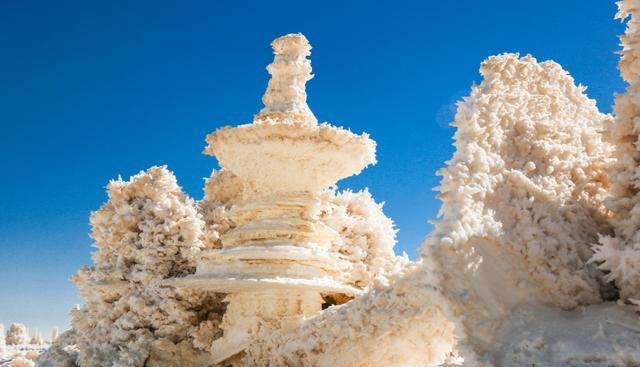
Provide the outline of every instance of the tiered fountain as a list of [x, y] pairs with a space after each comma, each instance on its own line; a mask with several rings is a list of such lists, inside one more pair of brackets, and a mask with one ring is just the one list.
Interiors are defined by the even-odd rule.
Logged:
[[302, 34], [290, 34], [276, 39], [272, 44], [276, 59], [266, 68], [272, 76], [263, 99], [265, 106], [250, 124], [222, 128], [208, 136], [206, 153], [217, 157], [220, 165], [240, 178], [245, 186], [244, 201], [231, 207], [230, 217], [237, 227], [222, 236], [223, 249], [211, 250], [202, 255], [194, 275], [184, 278], [171, 280], [170, 284], [180, 287], [205, 289], [228, 293], [228, 307], [222, 323], [224, 335], [212, 344], [214, 362], [223, 361], [239, 353], [253, 340], [263, 333], [292, 328], [300, 324], [305, 318], [320, 313], [325, 295], [356, 295], [360, 290], [337, 280], [339, 273], [348, 269], [348, 264], [337, 259], [330, 249], [332, 245], [342, 240], [339, 234], [317, 220], [326, 204], [316, 195], [341, 179], [360, 172], [364, 167], [375, 162], [375, 143], [365, 135], [356, 135], [346, 130], [326, 124], [319, 124], [306, 103], [305, 82], [312, 78], [309, 56], [311, 47]]

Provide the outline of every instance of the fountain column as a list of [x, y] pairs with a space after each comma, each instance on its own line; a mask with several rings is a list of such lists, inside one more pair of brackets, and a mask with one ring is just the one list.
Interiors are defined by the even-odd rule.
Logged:
[[375, 144], [366, 134], [356, 135], [347, 130], [326, 124], [319, 124], [306, 103], [305, 82], [312, 78], [309, 56], [311, 47], [302, 34], [289, 34], [275, 40], [272, 44], [275, 56], [274, 62], [266, 68], [272, 76], [263, 99], [265, 106], [251, 124], [222, 128], [207, 136], [208, 146], [205, 153], [215, 156], [221, 166], [237, 175], [246, 189], [243, 195], [245, 200], [231, 207], [230, 218], [237, 226], [222, 236], [222, 248], [203, 252], [194, 275], [168, 281], [173, 286], [213, 290], [227, 294], [228, 308], [223, 320], [224, 336], [212, 343], [213, 362], [221, 362], [239, 353], [262, 334], [296, 327], [306, 318], [321, 312], [324, 295], [354, 296], [361, 291], [338, 280], [341, 272], [349, 265], [331, 254], [330, 250], [342, 237], [318, 220], [326, 205], [317, 195], [339, 180], [360, 172], [364, 167], [375, 162]]

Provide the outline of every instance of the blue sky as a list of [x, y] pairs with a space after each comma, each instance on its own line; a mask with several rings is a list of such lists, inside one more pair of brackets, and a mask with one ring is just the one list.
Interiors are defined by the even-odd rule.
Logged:
[[67, 328], [69, 309], [81, 301], [68, 277], [82, 265], [90, 263], [89, 213], [107, 199], [103, 188], [110, 178], [130, 175], [154, 165], [167, 164], [188, 194], [201, 199], [203, 180], [217, 164], [213, 158], [201, 154], [205, 135], [221, 126], [247, 123], [262, 106], [260, 100], [269, 78], [264, 68], [272, 59], [270, 40], [287, 33], [303, 31], [313, 46], [312, 63], [316, 77], [308, 83], [309, 105], [320, 120], [370, 134], [378, 143], [378, 165], [339, 183], [339, 188], [368, 188], [400, 228], [397, 250], [415, 257], [416, 248], [431, 228], [426, 220], [435, 219], [439, 204], [432, 189], [439, 181], [435, 173], [451, 155], [453, 129], [447, 125], [454, 115], [455, 101], [468, 93], [471, 83], [480, 81], [478, 66], [485, 57], [503, 52], [531, 53], [540, 60], [555, 59], [579, 82], [589, 87], [587, 92], [604, 112], [610, 112], [614, 93], [625, 88], [616, 71], [618, 39], [624, 25], [613, 19], [615, 4], [603, 0], [460, 1], [327, 2], [157, 1], [66, 2], [0, 1], [0, 221], [0, 323], [22, 322], [48, 333], [53, 324]]

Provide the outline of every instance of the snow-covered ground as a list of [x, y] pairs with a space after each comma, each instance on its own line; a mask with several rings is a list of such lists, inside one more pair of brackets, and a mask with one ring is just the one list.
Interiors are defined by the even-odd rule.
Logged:
[[44, 343], [42, 344], [32, 344], [10, 345], [6, 345], [4, 353], [0, 352], [0, 367], [25, 367], [34, 366], [37, 358], [42, 352], [49, 348], [50, 343]]
[[554, 308], [537, 305], [518, 306], [500, 330], [496, 348], [492, 354], [494, 366], [526, 367], [530, 366], [543, 367], [568, 366], [593, 367], [598, 366], [640, 366], [640, 319], [631, 307], [610, 302], [584, 307], [579, 307], [571, 311], [564, 311]]
[[[457, 106], [454, 156], [440, 172], [441, 214], [415, 263], [394, 255], [395, 228], [366, 190], [361, 193], [322, 191], [329, 183], [374, 161], [372, 141], [326, 125], [318, 125], [305, 102], [304, 83], [311, 78], [308, 43], [303, 35], [287, 35], [274, 41], [275, 56], [264, 109], [253, 124], [224, 128], [206, 138], [223, 169], [207, 180], [204, 199], [198, 203], [183, 192], [175, 176], [165, 167], [154, 167], [127, 180], [117, 179], [108, 185], [109, 201], [90, 217], [95, 241], [94, 266], [82, 268], [73, 279], [87, 303], [72, 312], [72, 329], [57, 338], [50, 349], [37, 332], [31, 340], [24, 324], [12, 324], [4, 339], [0, 331], [0, 367], [202, 367], [221, 361], [233, 366], [453, 367], [640, 367], [640, 211], [640, 51], [640, 0], [621, 0], [619, 18], [631, 15], [622, 43], [621, 74], [630, 85], [626, 93], [617, 95], [614, 115], [603, 114], [559, 64], [508, 53], [488, 58], [481, 66], [482, 81]], [[249, 287], [219, 287], [218, 283], [265, 277], [265, 288], [283, 278], [290, 285], [232, 298]], [[318, 288], [308, 287], [317, 277], [343, 285], [330, 300], [322, 300]], [[317, 155], [327, 156], [310, 175], [288, 163], [307, 165]], [[359, 157], [342, 169], [343, 157], [334, 153], [347, 145]], [[187, 277], [193, 282], [186, 290], [167, 287]], [[248, 161], [263, 156], [278, 157], [266, 165]], [[237, 259], [238, 248], [254, 252]], [[284, 242], [288, 253], [274, 249]]]
[[[618, 366], [623, 367], [640, 366], [640, 320], [632, 307], [613, 302], [609, 302], [585, 307], [579, 307], [571, 311], [563, 311], [556, 308], [532, 304], [518, 306], [500, 328], [495, 348], [489, 355], [486, 362], [493, 366], [526, 367], [553, 367], [562, 366], [579, 367]], [[26, 367], [35, 366], [37, 357], [51, 345], [47, 342], [42, 344], [7, 345], [4, 354], [0, 356], [0, 367]]]

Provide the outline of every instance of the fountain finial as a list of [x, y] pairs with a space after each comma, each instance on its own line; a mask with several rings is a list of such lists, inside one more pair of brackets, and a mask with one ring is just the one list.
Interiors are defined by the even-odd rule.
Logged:
[[298, 123], [317, 124], [317, 120], [307, 105], [305, 86], [307, 81], [313, 78], [311, 65], [311, 61], [307, 58], [311, 53], [311, 46], [304, 35], [299, 33], [283, 35], [271, 43], [275, 57], [273, 62], [266, 67], [271, 76], [267, 89], [262, 99], [265, 106], [254, 118], [254, 122], [258, 123], [269, 120], [281, 123]]

